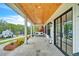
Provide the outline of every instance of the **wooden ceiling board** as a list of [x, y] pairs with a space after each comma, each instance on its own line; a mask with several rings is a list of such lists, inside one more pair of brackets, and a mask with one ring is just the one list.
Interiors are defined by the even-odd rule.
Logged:
[[54, 13], [61, 4], [62, 3], [19, 3], [15, 5], [19, 5], [21, 9], [29, 18], [34, 24], [44, 24]]

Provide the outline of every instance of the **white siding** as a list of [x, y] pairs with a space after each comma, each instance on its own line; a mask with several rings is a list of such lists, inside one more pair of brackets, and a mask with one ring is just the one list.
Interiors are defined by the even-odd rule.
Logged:
[[[79, 26], [78, 28], [79, 24], [79, 6], [78, 5], [73, 3], [74, 4], [70, 4], [68, 3], [66, 4], [62, 4], [54, 14], [53, 16], [52, 14], [51, 20], [52, 18], [52, 22], [53, 22], [55, 18], [56, 18], [66, 11], [70, 8], [73, 7], [73, 53], [75, 53], [79, 52]], [[53, 35], [52, 32], [51, 35]], [[51, 30], [52, 30], [52, 29], [51, 28]]]

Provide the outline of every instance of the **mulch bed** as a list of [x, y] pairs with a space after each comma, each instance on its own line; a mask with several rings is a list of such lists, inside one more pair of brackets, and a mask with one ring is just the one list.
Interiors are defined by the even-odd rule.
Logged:
[[18, 47], [16, 43], [11, 43], [7, 45], [6, 45], [3, 49], [7, 51], [11, 51], [15, 49], [17, 47]]

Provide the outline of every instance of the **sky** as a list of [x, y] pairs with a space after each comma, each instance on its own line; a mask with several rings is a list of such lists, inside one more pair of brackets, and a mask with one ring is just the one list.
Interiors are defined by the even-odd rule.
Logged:
[[6, 5], [2, 3], [0, 3], [0, 19], [1, 19], [9, 23], [17, 24], [21, 24], [24, 25], [24, 18], [22, 17], [9, 7]]

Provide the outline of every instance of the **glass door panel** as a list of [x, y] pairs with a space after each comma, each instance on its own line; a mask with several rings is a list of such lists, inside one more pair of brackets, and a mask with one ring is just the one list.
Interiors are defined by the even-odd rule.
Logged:
[[72, 23], [73, 25], [72, 18], [72, 11], [71, 11], [67, 13], [67, 35], [68, 33], [67, 38], [67, 53], [70, 55], [72, 55], [72, 48], [73, 50], [72, 45], [73, 38], [72, 37], [73, 33], [72, 26], [73, 28]]
[[55, 31], [56, 35], [56, 44], [59, 48], [60, 46], [60, 32], [61, 34], [60, 29], [60, 18], [55, 21], [56, 25], [55, 29], [56, 27], [56, 33]]
[[57, 28], [57, 35], [58, 43], [58, 47], [60, 47], [60, 42], [61, 44], [60, 39], [60, 32], [61, 34], [60, 29], [60, 18], [58, 19]]
[[58, 30], [57, 32], [58, 26], [57, 27], [58, 20], [56, 20], [56, 22], [55, 20], [56, 25], [55, 29], [56, 27], [56, 33], [55, 31], [56, 35], [56, 45], [58, 45], [58, 36], [57, 38], [58, 32], [57, 34]]
[[66, 29], [65, 31], [66, 24], [65, 26], [66, 22], [66, 15], [63, 15], [62, 18], [62, 49], [65, 53], [66, 51]]

